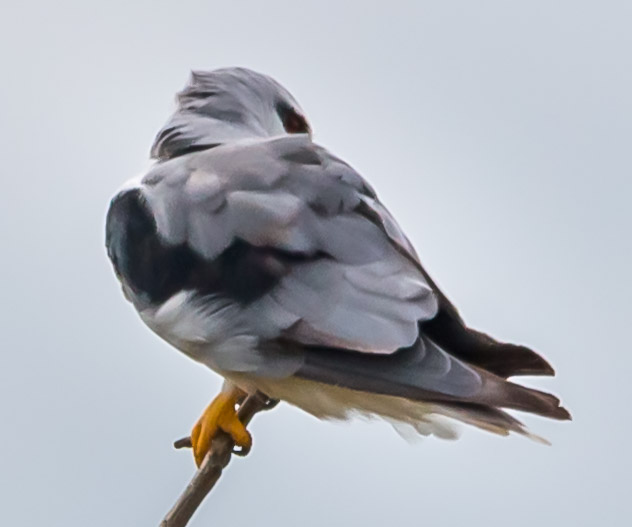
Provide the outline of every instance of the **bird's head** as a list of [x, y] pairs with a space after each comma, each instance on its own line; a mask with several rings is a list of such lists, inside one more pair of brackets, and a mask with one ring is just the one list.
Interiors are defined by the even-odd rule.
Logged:
[[162, 160], [225, 143], [250, 138], [278, 136], [284, 134], [311, 133], [310, 127], [299, 105], [289, 92], [272, 78], [245, 68], [227, 68], [211, 71], [193, 71], [186, 87], [177, 96], [177, 109], [163, 128], [158, 132], [151, 150], [152, 157]]

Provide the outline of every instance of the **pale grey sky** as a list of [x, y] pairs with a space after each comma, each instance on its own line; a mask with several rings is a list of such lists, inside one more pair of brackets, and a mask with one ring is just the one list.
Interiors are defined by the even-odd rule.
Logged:
[[313, 124], [316, 139], [367, 176], [413, 240], [426, 266], [472, 326], [540, 350], [558, 369], [558, 378], [531, 381], [560, 395], [576, 419], [568, 424], [524, 416], [531, 429], [554, 442], [549, 449], [520, 438], [505, 439], [466, 429], [460, 442], [425, 441], [409, 446], [385, 423], [324, 424], [285, 405], [257, 418], [251, 427], [255, 443], [251, 456], [235, 460], [191, 525], [372, 526], [396, 525], [519, 527], [629, 525], [632, 350], [629, 343], [632, 252], [632, 3], [625, 1], [483, 1], [403, 2], [177, 1], [58, 2], [5, 2], [0, 9], [0, 143], [4, 188], [0, 194], [2, 361], [0, 369], [0, 508], [3, 525], [124, 526], [157, 525], [193, 472], [191, 454], [173, 451], [170, 443], [187, 432], [221, 384], [219, 377], [176, 352], [146, 329], [121, 294], [104, 251], [104, 214], [116, 187], [145, 168], [152, 138], [172, 110], [174, 93], [184, 85], [190, 69], [242, 65], [273, 75], [297, 97]]

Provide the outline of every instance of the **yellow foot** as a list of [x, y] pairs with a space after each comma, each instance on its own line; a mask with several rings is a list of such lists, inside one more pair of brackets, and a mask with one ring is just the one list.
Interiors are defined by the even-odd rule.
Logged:
[[233, 440], [237, 446], [241, 447], [242, 451], [246, 452], [251, 448], [252, 442], [250, 434], [239, 419], [235, 407], [238, 402], [245, 396], [244, 392], [235, 387], [228, 391], [222, 392], [211, 402], [193, 428], [191, 435], [191, 439], [195, 461], [199, 467], [210, 448], [213, 439], [220, 430], [227, 433]]

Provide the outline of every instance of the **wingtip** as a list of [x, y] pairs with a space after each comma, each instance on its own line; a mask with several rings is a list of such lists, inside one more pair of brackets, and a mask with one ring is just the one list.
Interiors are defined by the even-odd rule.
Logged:
[[526, 375], [549, 376], [553, 377], [557, 374], [553, 366], [543, 357], [536, 352], [525, 346], [517, 346], [516, 348], [521, 350], [528, 359], [527, 360], [522, 368], [517, 368], [512, 375]]
[[572, 421], [573, 419], [572, 414], [565, 408], [559, 405], [558, 409], [558, 413], [559, 417], [557, 417], [558, 419], [563, 420]]

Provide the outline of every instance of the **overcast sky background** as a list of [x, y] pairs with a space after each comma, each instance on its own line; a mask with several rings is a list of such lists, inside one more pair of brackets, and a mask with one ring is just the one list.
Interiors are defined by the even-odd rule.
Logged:
[[220, 386], [220, 378], [161, 342], [143, 324], [121, 294], [104, 250], [104, 218], [109, 199], [122, 182], [145, 169], [153, 136], [173, 109], [173, 94], [184, 85], [190, 69], [242, 65], [273, 75], [296, 96], [312, 122], [316, 139], [365, 175], [408, 233], [429, 270], [472, 326], [541, 351], [559, 371], [555, 379], [526, 380], [560, 395], [576, 420], [566, 424], [523, 416], [534, 432], [550, 438], [553, 447], [466, 430], [458, 443], [431, 439], [409, 446], [384, 422], [323, 423], [286, 405], [256, 418], [251, 427], [255, 445], [249, 458], [235, 459], [191, 525], [362, 526], [621, 526], [629, 525], [632, 417], [631, 283], [632, 255], [632, 3], [625, 1], [444, 1], [388, 2], [202, 1], [4, 2], [0, 10], [0, 152], [2, 163], [0, 202], [2, 352], [0, 356], [0, 513], [4, 526], [156, 526], [195, 470], [190, 453], [173, 451], [171, 441], [185, 435]]

